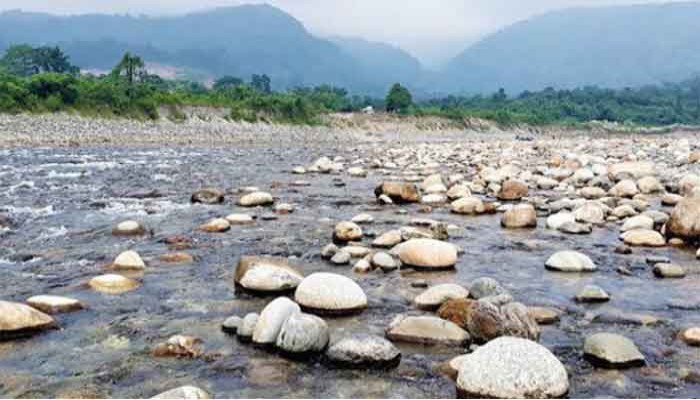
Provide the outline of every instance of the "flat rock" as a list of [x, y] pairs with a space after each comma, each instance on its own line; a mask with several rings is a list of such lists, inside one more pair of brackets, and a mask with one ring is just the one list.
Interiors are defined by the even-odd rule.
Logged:
[[295, 291], [295, 299], [304, 309], [317, 314], [350, 314], [362, 311], [367, 307], [367, 298], [360, 286], [351, 279], [341, 275], [330, 273], [319, 272], [305, 277]]
[[139, 285], [138, 281], [116, 274], [105, 274], [92, 278], [88, 283], [90, 287], [97, 291], [108, 294], [119, 294], [135, 290]]
[[28, 336], [49, 329], [56, 328], [55, 320], [50, 316], [36, 309], [24, 304], [5, 301], [0, 301], [0, 340], [5, 340]]
[[398, 244], [402, 242], [402, 235], [400, 230], [392, 230], [384, 233], [380, 235], [380, 236], [373, 240], [372, 246], [376, 247], [385, 248], [391, 248]]
[[542, 325], [546, 325], [553, 324], [559, 321], [562, 311], [554, 308], [548, 307], [528, 307], [528, 313], [538, 324]]
[[658, 263], [653, 268], [653, 272], [656, 277], [663, 278], [681, 278], [685, 277], [686, 273], [685, 269], [681, 266], [676, 264], [664, 263]]
[[174, 252], [170, 253], [163, 254], [159, 256], [159, 260], [166, 263], [190, 263], [194, 262], [193, 256], [188, 253], [184, 252]]
[[243, 225], [252, 224], [256, 221], [255, 220], [252, 216], [247, 214], [243, 214], [233, 213], [225, 217], [225, 218], [229, 223], [231, 225]]
[[66, 297], [50, 295], [40, 295], [31, 297], [26, 301], [30, 306], [47, 314], [54, 314], [71, 312], [80, 310], [84, 308], [83, 304], [78, 300]]
[[618, 334], [608, 333], [598, 333], [586, 338], [584, 344], [584, 356], [592, 363], [598, 366], [610, 368], [623, 368], [637, 366], [645, 365], [645, 358], [639, 351], [633, 342], [627, 338]]
[[587, 256], [579, 252], [573, 251], [561, 251], [552, 255], [545, 263], [546, 268], [551, 270], [563, 272], [592, 272], [597, 270], [595, 263]]
[[557, 398], [565, 396], [569, 389], [568, 373], [562, 363], [546, 348], [532, 341], [520, 338], [502, 337], [488, 343], [460, 360], [459, 371], [456, 384], [459, 397], [468, 398]]
[[631, 246], [650, 247], [662, 247], [666, 245], [666, 242], [663, 236], [657, 231], [646, 229], [635, 229], [623, 233], [620, 237], [624, 242], [626, 244]]
[[582, 289], [578, 291], [574, 299], [579, 302], [589, 303], [596, 302], [604, 302], [609, 301], [610, 297], [603, 289], [595, 285], [585, 285]]
[[282, 292], [295, 289], [303, 279], [303, 275], [297, 268], [292, 266], [285, 258], [269, 257], [243, 256], [237, 264], [234, 278], [234, 282], [246, 289], [252, 291], [272, 293], [277, 292]]
[[426, 310], [433, 310], [439, 308], [446, 300], [461, 298], [467, 298], [469, 295], [469, 291], [461, 285], [448, 283], [446, 284], [442, 284], [431, 287], [419, 295], [414, 300], [414, 302], [418, 308]]
[[388, 368], [397, 366], [400, 362], [401, 352], [389, 341], [379, 336], [363, 334], [351, 335], [353, 336], [344, 337], [332, 344], [326, 351], [326, 357], [333, 363], [342, 367], [359, 369], [372, 368]]
[[452, 322], [435, 317], [429, 316], [414, 316], [398, 315], [390, 324], [386, 330], [386, 336], [391, 340], [427, 344], [466, 345], [470, 339], [468, 332], [464, 330]]

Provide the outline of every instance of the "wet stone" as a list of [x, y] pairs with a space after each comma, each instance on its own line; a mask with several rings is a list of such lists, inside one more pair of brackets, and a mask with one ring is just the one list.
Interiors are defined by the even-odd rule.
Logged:
[[585, 285], [582, 289], [578, 291], [575, 297], [576, 301], [584, 303], [591, 303], [606, 302], [610, 300], [610, 296], [601, 288], [595, 285]]
[[645, 365], [645, 358], [639, 351], [633, 342], [627, 338], [618, 334], [608, 333], [598, 333], [585, 338], [584, 349], [584, 355], [590, 362], [598, 366], [609, 368], [624, 368]]
[[360, 334], [356, 334], [348, 337], [344, 337], [333, 343], [329, 347], [326, 352], [326, 356], [329, 361], [335, 365], [347, 368], [363, 369], [368, 368], [390, 368], [398, 365], [401, 358], [401, 352], [389, 341], [383, 338], [374, 335]]
[[71, 312], [80, 310], [84, 308], [83, 304], [78, 300], [66, 297], [50, 295], [40, 295], [38, 296], [34, 296], [27, 299], [27, 304], [36, 309], [48, 314], [54, 314]]

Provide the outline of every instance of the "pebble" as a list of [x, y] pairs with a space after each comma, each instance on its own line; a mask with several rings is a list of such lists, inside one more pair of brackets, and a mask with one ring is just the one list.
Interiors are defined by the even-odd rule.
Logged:
[[248, 207], [265, 206], [270, 205], [274, 203], [274, 199], [270, 193], [258, 191], [254, 191], [243, 196], [238, 200], [238, 205], [244, 207]]
[[200, 225], [198, 229], [201, 231], [211, 233], [219, 233], [228, 231], [231, 227], [230, 222], [226, 219], [220, 218], [216, 218], [209, 221], [202, 225]]
[[680, 336], [681, 340], [683, 340], [687, 345], [692, 346], [700, 346], [700, 327], [691, 327], [681, 331]]
[[119, 223], [112, 229], [112, 234], [116, 236], [137, 236], [145, 234], [146, 230], [143, 225], [136, 221], [131, 220], [127, 220]]

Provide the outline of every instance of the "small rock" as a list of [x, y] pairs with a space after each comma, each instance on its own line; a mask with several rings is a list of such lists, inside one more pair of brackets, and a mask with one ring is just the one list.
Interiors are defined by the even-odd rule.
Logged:
[[27, 304], [36, 309], [48, 314], [54, 314], [71, 312], [80, 310], [84, 308], [83, 304], [78, 300], [66, 297], [49, 295], [41, 295], [37, 296], [34, 296], [27, 299]]
[[232, 334], [236, 334], [238, 330], [241, 326], [244, 320], [238, 316], [231, 316], [225, 320], [222, 324], [222, 330], [227, 333]]
[[274, 257], [261, 257], [243, 256], [239, 261], [236, 267], [234, 278], [234, 282], [239, 285], [248, 290], [259, 292], [268, 293], [282, 292], [295, 289], [303, 279], [303, 274], [295, 267], [290, 264], [286, 259]]
[[172, 389], [152, 397], [152, 399], [175, 400], [175, 399], [186, 400], [205, 400], [211, 398], [209, 394], [203, 390], [197, 387], [191, 386], [183, 386], [178, 388]]
[[175, 357], [180, 358], [185, 357], [192, 358], [197, 357], [203, 354], [203, 350], [201, 346], [202, 343], [201, 339], [192, 336], [176, 335], [170, 338], [165, 342], [158, 344], [152, 351], [153, 356], [158, 357]]
[[526, 228], [533, 228], [537, 226], [537, 217], [536, 212], [533, 206], [529, 204], [518, 204], [505, 212], [501, 220], [501, 225], [505, 228], [515, 229]]
[[363, 334], [360, 334], [342, 338], [331, 345], [326, 352], [326, 357], [333, 363], [342, 367], [359, 369], [374, 368], [391, 368], [396, 366], [400, 363], [401, 354], [399, 350], [389, 341], [381, 337]]
[[139, 287], [139, 283], [136, 281], [118, 274], [105, 274], [107, 275], [102, 275], [92, 278], [89, 282], [89, 286], [100, 292], [108, 294], [119, 294], [131, 291]]
[[312, 274], [305, 278], [297, 288], [295, 294], [295, 300], [306, 310], [318, 314], [351, 314], [359, 312], [363, 310], [367, 307], [367, 298], [363, 290], [351, 279], [341, 275], [320, 272]]
[[192, 194], [191, 199], [191, 203], [214, 204], [220, 204], [224, 202], [224, 192], [218, 189], [212, 188], [205, 188], [199, 190]]
[[344, 250], [340, 250], [334, 254], [331, 258], [331, 262], [336, 265], [346, 265], [350, 263], [352, 257], [350, 253]]
[[415, 203], [420, 201], [420, 193], [418, 188], [415, 184], [406, 182], [393, 182], [385, 181], [375, 189], [375, 194], [378, 198], [384, 195], [391, 199], [391, 201], [399, 204], [406, 203]]
[[451, 299], [468, 298], [469, 294], [468, 290], [460, 285], [447, 283], [449, 284], [442, 284], [431, 287], [419, 295], [414, 300], [414, 302], [418, 308], [425, 310], [433, 310], [438, 308], [446, 301]]
[[562, 313], [560, 310], [548, 307], [528, 307], [528, 313], [538, 324], [545, 325], [553, 324], [559, 321], [560, 317]]
[[469, 292], [471, 297], [475, 299], [479, 299], [492, 296], [503, 294], [508, 292], [494, 279], [487, 277], [478, 278], [473, 281], [469, 288]]
[[260, 192], [256, 191], [243, 196], [239, 199], [238, 204], [243, 207], [248, 207], [265, 206], [273, 204], [274, 202], [272, 195], [266, 192]]
[[371, 261], [372, 265], [376, 268], [380, 268], [386, 272], [392, 271], [399, 268], [400, 264], [390, 255], [384, 252], [377, 252], [372, 256]]
[[527, 184], [521, 181], [513, 179], [509, 179], [504, 181], [499, 192], [497, 196], [499, 200], [510, 201], [517, 201], [528, 195], [528, 188]]
[[219, 218], [215, 218], [202, 225], [200, 225], [198, 229], [201, 231], [211, 233], [219, 233], [228, 231], [231, 227], [230, 223], [227, 219]]
[[296, 303], [285, 297], [279, 297], [268, 304], [261, 312], [255, 327], [252, 338], [254, 343], [263, 344], [274, 344], [281, 330], [282, 326], [289, 317], [296, 312], [300, 312], [300, 308]]
[[145, 234], [146, 230], [143, 225], [136, 221], [131, 220], [127, 220], [119, 223], [112, 229], [112, 234], [116, 236], [137, 236]]
[[660, 233], [656, 231], [647, 229], [635, 229], [623, 233], [620, 237], [624, 242], [626, 244], [631, 246], [652, 247], [662, 247], [666, 245], [666, 241]]
[[19, 303], [4, 301], [0, 301], [0, 340], [5, 340], [28, 336], [48, 329], [52, 329], [56, 327], [54, 319], [50, 316], [29, 306]]
[[554, 254], [546, 261], [545, 265], [547, 269], [563, 272], [592, 272], [597, 270], [597, 267], [589, 257], [581, 253], [574, 251], [561, 251]]
[[402, 242], [402, 235], [400, 230], [392, 230], [382, 234], [378, 237], [372, 242], [372, 246], [376, 247], [385, 248], [389, 248], [393, 247], [398, 244]]
[[604, 302], [609, 301], [610, 297], [603, 289], [595, 285], [586, 285], [577, 293], [575, 297], [576, 301], [589, 303], [596, 302]]
[[126, 251], [119, 254], [112, 263], [112, 267], [116, 269], [120, 269], [141, 270], [145, 269], [145, 264], [138, 253], [134, 251]]
[[486, 210], [485, 204], [479, 198], [475, 197], [467, 196], [459, 199], [451, 203], [451, 211], [456, 214], [469, 215], [475, 215], [484, 214]]
[[685, 277], [686, 273], [685, 269], [680, 265], [665, 263], [662, 263], [654, 265], [653, 272], [656, 277], [663, 278], [681, 278]]
[[290, 315], [283, 324], [276, 340], [276, 346], [283, 351], [290, 354], [303, 354], [322, 351], [327, 346], [329, 339], [328, 327], [325, 321], [316, 316], [303, 313], [297, 312]]
[[369, 224], [375, 221], [371, 214], [364, 213], [363, 214], [359, 214], [355, 216], [350, 221], [356, 224]]
[[253, 217], [247, 214], [239, 214], [236, 213], [228, 215], [225, 219], [228, 221], [230, 225], [245, 225], [254, 223], [255, 221]]
[[609, 368], [624, 368], [628, 367], [641, 366], [645, 364], [645, 359], [632, 341], [621, 335], [610, 333], [598, 333], [586, 338], [584, 345], [584, 356], [592, 363], [598, 366]]
[[427, 344], [442, 344], [463, 346], [469, 342], [469, 334], [464, 330], [452, 322], [430, 316], [413, 316], [399, 315], [391, 322], [386, 331], [386, 336], [391, 340]]
[[404, 265], [416, 268], [433, 269], [446, 269], [453, 268], [457, 261], [457, 251], [455, 246], [449, 243], [432, 239], [411, 239], [394, 247], [391, 252], [396, 254]]
[[237, 336], [243, 340], [251, 340], [256, 326], [259, 318], [259, 315], [256, 313], [248, 313], [243, 319], [237, 331]]
[[339, 250], [338, 246], [335, 246], [337, 245], [331, 243], [331, 244], [326, 245], [321, 251], [321, 257], [324, 259], [330, 260]]
[[335, 227], [333, 238], [335, 242], [336, 241], [344, 242], [361, 240], [363, 236], [362, 229], [355, 223], [347, 221], [342, 222], [338, 223]]
[[190, 263], [194, 262], [193, 256], [185, 252], [172, 252], [174, 253], [169, 253], [159, 256], [159, 260], [166, 263]]
[[680, 334], [680, 338], [689, 346], [700, 346], [700, 327], [692, 327], [683, 330]]

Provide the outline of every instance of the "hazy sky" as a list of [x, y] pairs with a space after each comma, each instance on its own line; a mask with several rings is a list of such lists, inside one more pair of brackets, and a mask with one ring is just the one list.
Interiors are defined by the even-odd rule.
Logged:
[[394, 44], [412, 53], [429, 66], [439, 64], [460, 51], [475, 40], [506, 25], [549, 10], [577, 6], [588, 6], [658, 2], [653, 0], [270, 0], [266, 1], [226, 0], [0, 0], [0, 9], [17, 9], [63, 13], [80, 13], [97, 12], [147, 14], [165, 14], [180, 13], [219, 6], [266, 2], [285, 10], [303, 22], [308, 29], [318, 35], [332, 35], [355, 36]]

